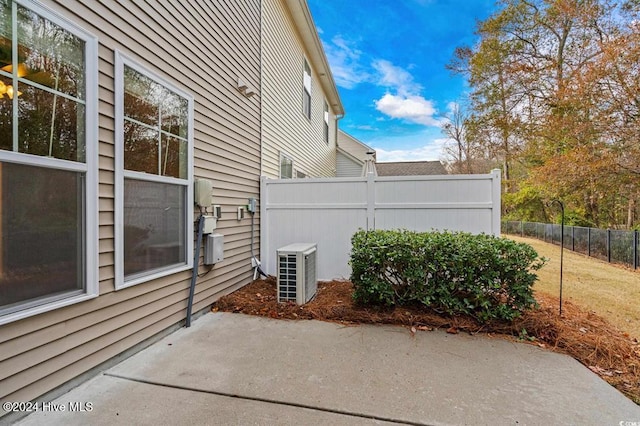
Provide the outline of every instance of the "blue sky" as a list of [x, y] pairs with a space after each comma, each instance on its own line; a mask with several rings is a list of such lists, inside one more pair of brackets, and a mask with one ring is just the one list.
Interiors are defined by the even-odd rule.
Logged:
[[439, 126], [451, 103], [462, 99], [466, 90], [464, 78], [450, 73], [444, 66], [449, 62], [456, 47], [463, 45], [473, 45], [476, 40], [474, 33], [477, 21], [486, 19], [495, 9], [494, 0], [307, 0], [325, 50], [346, 112], [339, 125], [341, 129], [376, 149], [378, 161], [400, 161], [437, 160], [442, 157], [442, 146], [445, 140]]

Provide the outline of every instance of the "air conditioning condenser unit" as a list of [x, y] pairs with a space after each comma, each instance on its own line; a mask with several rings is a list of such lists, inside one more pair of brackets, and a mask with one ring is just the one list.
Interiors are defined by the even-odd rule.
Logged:
[[294, 243], [281, 248], [277, 250], [277, 260], [278, 264], [277, 285], [278, 302], [293, 301], [300, 305], [306, 303], [315, 296], [317, 289], [317, 285], [316, 256], [317, 248], [315, 243]]

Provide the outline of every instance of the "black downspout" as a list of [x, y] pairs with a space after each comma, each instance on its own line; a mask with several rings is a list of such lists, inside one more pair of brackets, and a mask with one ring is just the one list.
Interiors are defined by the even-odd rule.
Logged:
[[204, 217], [201, 213], [198, 220], [198, 231], [196, 245], [194, 249], [194, 257], [192, 278], [190, 287], [187, 310], [185, 325], [186, 328], [189, 328], [191, 324], [191, 318], [194, 294], [198, 270], [199, 258], [202, 238], [203, 234], [204, 221]]

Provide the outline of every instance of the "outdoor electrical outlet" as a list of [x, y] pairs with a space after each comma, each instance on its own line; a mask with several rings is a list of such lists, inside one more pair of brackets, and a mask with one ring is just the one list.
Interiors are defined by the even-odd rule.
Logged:
[[239, 221], [243, 219], [244, 217], [244, 215], [245, 207], [240, 206], [240, 207], [237, 208], [237, 220]]

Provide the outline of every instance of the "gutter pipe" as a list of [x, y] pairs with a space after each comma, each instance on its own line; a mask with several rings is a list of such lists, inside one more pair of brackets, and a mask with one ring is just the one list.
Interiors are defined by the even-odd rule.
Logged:
[[187, 311], [186, 315], [185, 328], [189, 328], [191, 324], [191, 319], [194, 295], [198, 269], [199, 258], [202, 239], [203, 235], [204, 221], [204, 217], [201, 213], [198, 219], [198, 231], [196, 245], [194, 251], [194, 257], [192, 277], [189, 292]]

